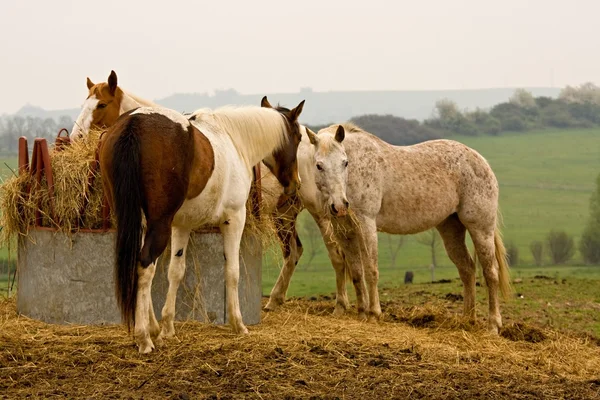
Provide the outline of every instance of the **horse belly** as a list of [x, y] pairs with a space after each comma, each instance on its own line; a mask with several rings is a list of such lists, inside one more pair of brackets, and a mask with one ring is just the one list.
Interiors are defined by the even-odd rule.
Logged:
[[422, 232], [435, 227], [445, 220], [449, 216], [456, 212], [459, 202], [458, 193], [445, 193], [439, 196], [432, 196], [431, 193], [442, 193], [434, 190], [430, 193], [418, 193], [418, 196], [407, 196], [403, 195], [384, 198], [382, 202], [382, 206], [377, 217], [377, 226], [379, 231], [395, 234], [412, 234]]
[[204, 226], [217, 226], [220, 222], [220, 216], [222, 212], [221, 202], [216, 199], [211, 199], [204, 191], [201, 194], [194, 198], [185, 201], [175, 215], [173, 221], [173, 225], [187, 228], [194, 229]]

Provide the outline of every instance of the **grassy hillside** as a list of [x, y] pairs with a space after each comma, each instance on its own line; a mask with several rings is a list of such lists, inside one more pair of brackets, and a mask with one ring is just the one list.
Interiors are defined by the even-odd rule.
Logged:
[[[534, 240], [544, 240], [550, 229], [563, 229], [578, 239], [587, 218], [589, 199], [594, 187], [595, 178], [600, 171], [600, 130], [548, 131], [523, 134], [506, 134], [496, 137], [457, 137], [453, 138], [478, 150], [490, 163], [496, 174], [500, 184], [500, 204], [504, 220], [504, 231], [505, 242], [513, 242], [519, 249], [521, 264], [525, 265], [533, 263], [528, 244]], [[427, 266], [432, 262], [427, 248], [416, 241], [414, 236], [405, 237], [393, 269], [390, 265], [390, 243], [387, 235], [380, 233], [380, 250], [379, 259], [382, 283], [401, 282], [404, 271], [410, 269], [416, 272], [415, 280], [420, 283], [430, 280], [431, 274]], [[306, 248], [290, 291], [291, 295], [332, 291], [334, 277], [320, 237], [313, 241], [317, 244], [315, 257], [309, 266], [308, 262], [312, 247], [306, 230], [301, 229], [301, 238]], [[265, 292], [269, 291], [279, 271], [278, 250], [267, 254], [263, 271]], [[436, 273], [436, 279], [458, 277], [457, 271], [445, 256], [445, 252], [441, 246], [437, 252], [439, 263], [442, 267]], [[16, 157], [0, 160], [0, 176], [5, 177], [11, 173], [4, 163], [15, 169]], [[301, 216], [301, 225], [313, 222], [304, 212]], [[572, 264], [577, 264], [582, 259], [577, 253]], [[393, 246], [400, 237], [395, 236], [390, 238]], [[1, 250], [0, 257], [6, 256], [6, 250]]]
[[[533, 260], [529, 248], [530, 241], [539, 240], [544, 241], [548, 232], [552, 229], [564, 230], [578, 239], [588, 215], [589, 198], [594, 188], [595, 178], [600, 171], [600, 130], [547, 131], [522, 134], [506, 134], [496, 137], [487, 136], [477, 137], [453, 137], [477, 150], [488, 160], [496, 174], [500, 184], [500, 205], [504, 222], [503, 230], [505, 242], [512, 242], [519, 248], [520, 264], [532, 264]], [[424, 282], [430, 279], [430, 270], [426, 267], [432, 262], [427, 248], [417, 242], [414, 236], [406, 236], [397, 257], [395, 269], [390, 266], [390, 247], [388, 235], [380, 233], [379, 262], [382, 281], [402, 282], [403, 272], [410, 269], [416, 272], [415, 280]], [[333, 288], [334, 279], [328, 258], [322, 244], [318, 241], [317, 253], [311, 265], [307, 266], [308, 256], [311, 252], [310, 241], [301, 230], [301, 238], [307, 248], [298, 266], [297, 281], [293, 283], [289, 293], [311, 293], [311, 286], [320, 286], [319, 281], [327, 280], [326, 286]], [[269, 257], [263, 276], [266, 281], [274, 282], [279, 268], [277, 261]], [[436, 274], [435, 279], [459, 276], [453, 267], [440, 269]], [[439, 265], [452, 266], [441, 246], [437, 252]], [[302, 223], [313, 223], [308, 215], [303, 212]], [[580, 263], [581, 257], [577, 252], [572, 263]], [[399, 238], [395, 236], [391, 238], [393, 246]], [[600, 278], [600, 266], [597, 272]]]

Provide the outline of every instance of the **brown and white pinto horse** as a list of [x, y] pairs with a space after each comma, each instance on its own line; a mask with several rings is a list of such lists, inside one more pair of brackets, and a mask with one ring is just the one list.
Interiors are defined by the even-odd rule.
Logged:
[[97, 128], [101, 129], [110, 127], [114, 125], [120, 115], [135, 108], [145, 106], [160, 107], [153, 102], [143, 99], [125, 91], [118, 86], [116, 73], [112, 70], [107, 81], [101, 83], [95, 84], [87, 77], [88, 96], [82, 106], [80, 114], [75, 122], [70, 135], [71, 140], [76, 140], [86, 135], [90, 129]]
[[[100, 165], [103, 175], [103, 184], [117, 218], [116, 271], [117, 296], [123, 319], [127, 326], [134, 325], [135, 339], [141, 353], [151, 352], [155, 343], [174, 334], [175, 299], [180, 282], [184, 275], [186, 249], [191, 231], [205, 225], [219, 226], [224, 239], [225, 273], [229, 322], [236, 333], [247, 333], [239, 308], [238, 290], [240, 242], [246, 218], [246, 204], [252, 180], [252, 167], [264, 159], [288, 194], [293, 194], [299, 185], [296, 154], [301, 135], [298, 120], [304, 101], [292, 110], [249, 107], [197, 111], [188, 119], [181, 114], [168, 109], [143, 107], [123, 114], [102, 138], [100, 150]], [[168, 273], [169, 287], [163, 311], [162, 331], [156, 321], [150, 295], [156, 260], [166, 247], [170, 237], [172, 250]], [[148, 227], [142, 240], [142, 210]]]

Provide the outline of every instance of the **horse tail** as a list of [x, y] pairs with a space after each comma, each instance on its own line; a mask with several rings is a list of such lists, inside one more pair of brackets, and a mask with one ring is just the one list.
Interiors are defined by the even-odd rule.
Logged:
[[112, 173], [110, 177], [112, 181], [113, 206], [117, 224], [115, 279], [117, 301], [120, 309], [123, 322], [127, 325], [128, 329], [135, 324], [135, 316], [138, 281], [137, 267], [139, 260], [142, 241], [142, 227], [143, 187], [140, 158], [140, 138], [135, 132], [133, 120], [129, 120], [125, 125], [112, 150]]
[[[495, 257], [498, 264], [499, 286], [502, 295], [505, 299], [509, 298], [513, 290], [510, 280], [510, 271], [508, 259], [502, 236], [500, 229], [501, 221], [501, 216], [498, 211], [498, 222], [494, 232]], [[474, 251], [473, 260], [476, 267], [481, 273], [481, 264], [478, 259], [476, 250]]]
[[499, 228], [497, 227], [494, 234], [495, 254], [499, 269], [499, 284], [500, 290], [502, 294], [505, 299], [509, 298], [509, 297], [512, 292], [512, 287], [510, 281], [509, 263], [508, 262], [506, 251]]

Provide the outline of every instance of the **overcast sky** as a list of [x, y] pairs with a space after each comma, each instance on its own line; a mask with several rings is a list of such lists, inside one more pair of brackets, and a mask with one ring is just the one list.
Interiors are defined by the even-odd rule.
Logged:
[[112, 68], [117, 72], [122, 87], [143, 97], [157, 99], [178, 92], [211, 92], [215, 89], [233, 88], [242, 93], [295, 92], [302, 87], [311, 87], [316, 91], [343, 90], [411, 90], [576, 85], [586, 81], [600, 83], [600, 0], [496, 0], [381, 1], [319, 0], [239, 0], [233, 1], [121, 0], [83, 1], [51, 0], [0, 0], [0, 113], [12, 113], [26, 103], [53, 109], [78, 107], [87, 95], [85, 83], [87, 75], [95, 82], [105, 81]]

